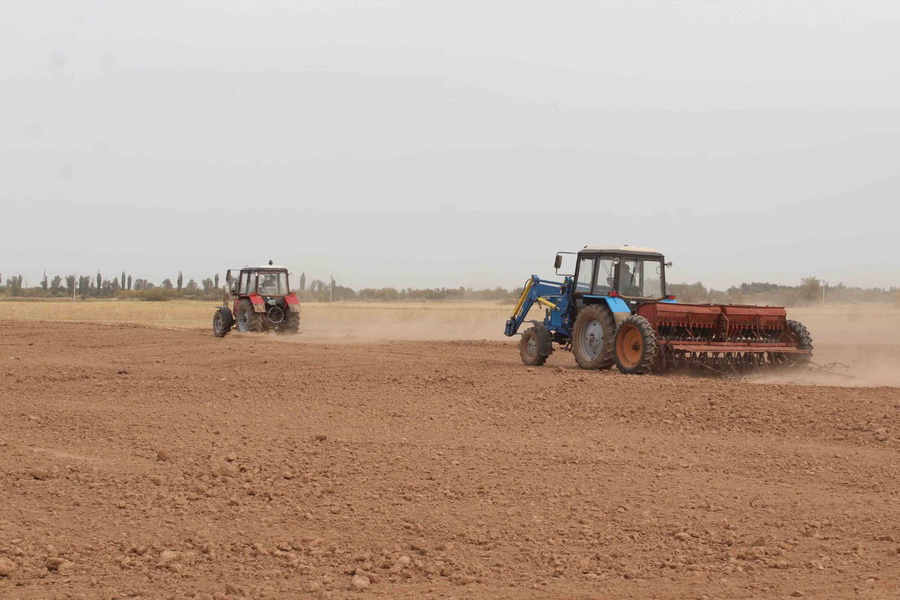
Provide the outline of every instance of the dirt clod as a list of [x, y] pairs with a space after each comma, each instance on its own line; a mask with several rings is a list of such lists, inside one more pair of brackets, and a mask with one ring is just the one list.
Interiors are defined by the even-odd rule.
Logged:
[[351, 580], [350, 584], [353, 589], [358, 591], [369, 587], [370, 583], [369, 577], [362, 575], [354, 575]]
[[0, 577], [9, 577], [17, 569], [17, 565], [13, 561], [9, 559], [4, 557], [0, 557]]
[[61, 574], [65, 574], [66, 572], [70, 571], [73, 564], [72, 562], [60, 557], [51, 557], [47, 559], [46, 566], [47, 570], [55, 571]]

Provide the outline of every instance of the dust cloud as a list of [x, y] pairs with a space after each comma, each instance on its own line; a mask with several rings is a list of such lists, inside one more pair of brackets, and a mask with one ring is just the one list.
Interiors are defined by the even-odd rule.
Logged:
[[[803, 322], [810, 330], [814, 344], [814, 368], [748, 376], [744, 379], [751, 383], [774, 383], [845, 387], [900, 386], [900, 308], [882, 305], [863, 304], [788, 309], [789, 317]], [[516, 342], [518, 337], [508, 338], [503, 335], [504, 324], [512, 311], [512, 306], [487, 303], [453, 304], [447, 303], [427, 306], [390, 304], [327, 306], [307, 305], [299, 335], [273, 338], [283, 342], [298, 343], [385, 343], [404, 341], [474, 341], [478, 340]], [[535, 311], [528, 319], [541, 319], [540, 311]]]
[[505, 322], [510, 317], [513, 307], [505, 304], [474, 302], [470, 303], [446, 303], [422, 305], [384, 304], [306, 305], [301, 321], [301, 329], [299, 335], [280, 337], [279, 340], [297, 343], [373, 343], [403, 341], [517, 341], [518, 337], [510, 338], [503, 335]]
[[345, 323], [333, 322], [307, 323], [298, 335], [284, 338], [288, 341], [303, 343], [371, 343], [401, 341], [426, 341], [487, 340], [499, 341], [512, 339], [503, 336], [503, 322], [487, 321], [471, 321], [463, 323], [449, 323], [439, 318], [424, 318], [414, 321], [405, 321], [384, 318], [371, 321], [357, 323], [349, 322]]
[[898, 358], [891, 364], [886, 361], [875, 363], [852, 360], [848, 363], [829, 364], [813, 366], [807, 369], [792, 371], [786, 371], [775, 374], [763, 374], [756, 376], [748, 376], [743, 379], [751, 383], [770, 384], [787, 384], [821, 386], [850, 387], [900, 387], [900, 373], [897, 368]]
[[881, 386], [900, 387], [900, 308], [888, 305], [858, 304], [792, 309], [788, 310], [789, 318], [799, 320], [807, 326], [813, 338], [815, 367], [809, 369], [747, 377], [747, 381], [755, 383], [785, 383], [806, 385], [852, 387], [876, 387]]

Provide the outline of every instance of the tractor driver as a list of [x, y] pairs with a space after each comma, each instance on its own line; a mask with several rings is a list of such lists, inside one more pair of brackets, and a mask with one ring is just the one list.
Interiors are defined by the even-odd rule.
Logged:
[[636, 273], [633, 273], [631, 268], [628, 263], [623, 261], [621, 264], [619, 278], [619, 293], [628, 297], [639, 297], [641, 294], [640, 286], [635, 284]]
[[278, 293], [278, 289], [277, 275], [270, 273], [264, 275], [264, 279], [260, 283], [259, 290], [261, 294], [274, 295]]

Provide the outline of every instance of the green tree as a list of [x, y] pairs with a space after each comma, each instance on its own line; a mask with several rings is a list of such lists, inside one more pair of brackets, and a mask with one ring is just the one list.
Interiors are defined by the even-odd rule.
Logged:
[[176, 282], [178, 291], [181, 291], [183, 287], [183, 275], [181, 271], [179, 271]]
[[44, 270], [42, 279], [40, 285], [44, 292], [48, 292], [49, 284], [48, 278], [46, 274], [46, 271]]
[[814, 302], [822, 298], [822, 285], [819, 279], [812, 277], [802, 278], [801, 285], [799, 291], [801, 300], [807, 302]]
[[127, 277], [127, 285], [126, 289], [130, 291], [132, 288], [132, 277], [133, 276], [129, 275]]
[[120, 285], [122, 289], [126, 289], [126, 274], [124, 270], [123, 269], [121, 276], [121, 280]]
[[102, 278], [100, 272], [98, 272], [96, 278], [96, 296], [100, 296], [102, 292]]
[[299, 281], [299, 290], [303, 291], [304, 290], [306, 289], [306, 277], [305, 272], [302, 272]]
[[167, 278], [163, 280], [162, 284], [162, 288], [167, 289], [173, 289], [173, 285], [170, 279]]
[[219, 287], [219, 275], [217, 272], [214, 276], [214, 287], [218, 289]]
[[17, 275], [7, 280], [6, 286], [9, 291], [10, 295], [15, 296], [21, 295], [23, 287], [23, 275]]
[[76, 275], [69, 275], [65, 277], [66, 283], [66, 288], [68, 292], [68, 295], [74, 296], [76, 287]]
[[687, 303], [705, 303], [710, 301], [709, 292], [701, 282], [697, 282], [693, 284], [667, 284], [667, 292], [675, 296], [679, 301]]
[[92, 286], [92, 278], [89, 276], [81, 276], [78, 281], [78, 285], [79, 295], [83, 298], [87, 298], [90, 294]]
[[61, 288], [62, 278], [59, 274], [53, 278], [53, 279], [50, 285], [50, 290], [52, 294], [58, 294], [63, 291]]

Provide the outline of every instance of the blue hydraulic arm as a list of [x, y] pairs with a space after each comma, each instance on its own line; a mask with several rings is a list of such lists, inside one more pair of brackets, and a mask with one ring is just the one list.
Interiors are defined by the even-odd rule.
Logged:
[[[515, 335], [535, 303], [542, 305], [554, 312], [565, 312], [569, 307], [567, 290], [571, 285], [571, 278], [566, 277], [564, 283], [542, 280], [536, 275], [532, 275], [525, 285], [512, 316], [506, 323], [505, 332], [506, 337]], [[548, 325], [548, 329], [553, 329], [551, 322], [560, 322], [560, 315], [555, 319], [546, 319], [544, 325]]]

